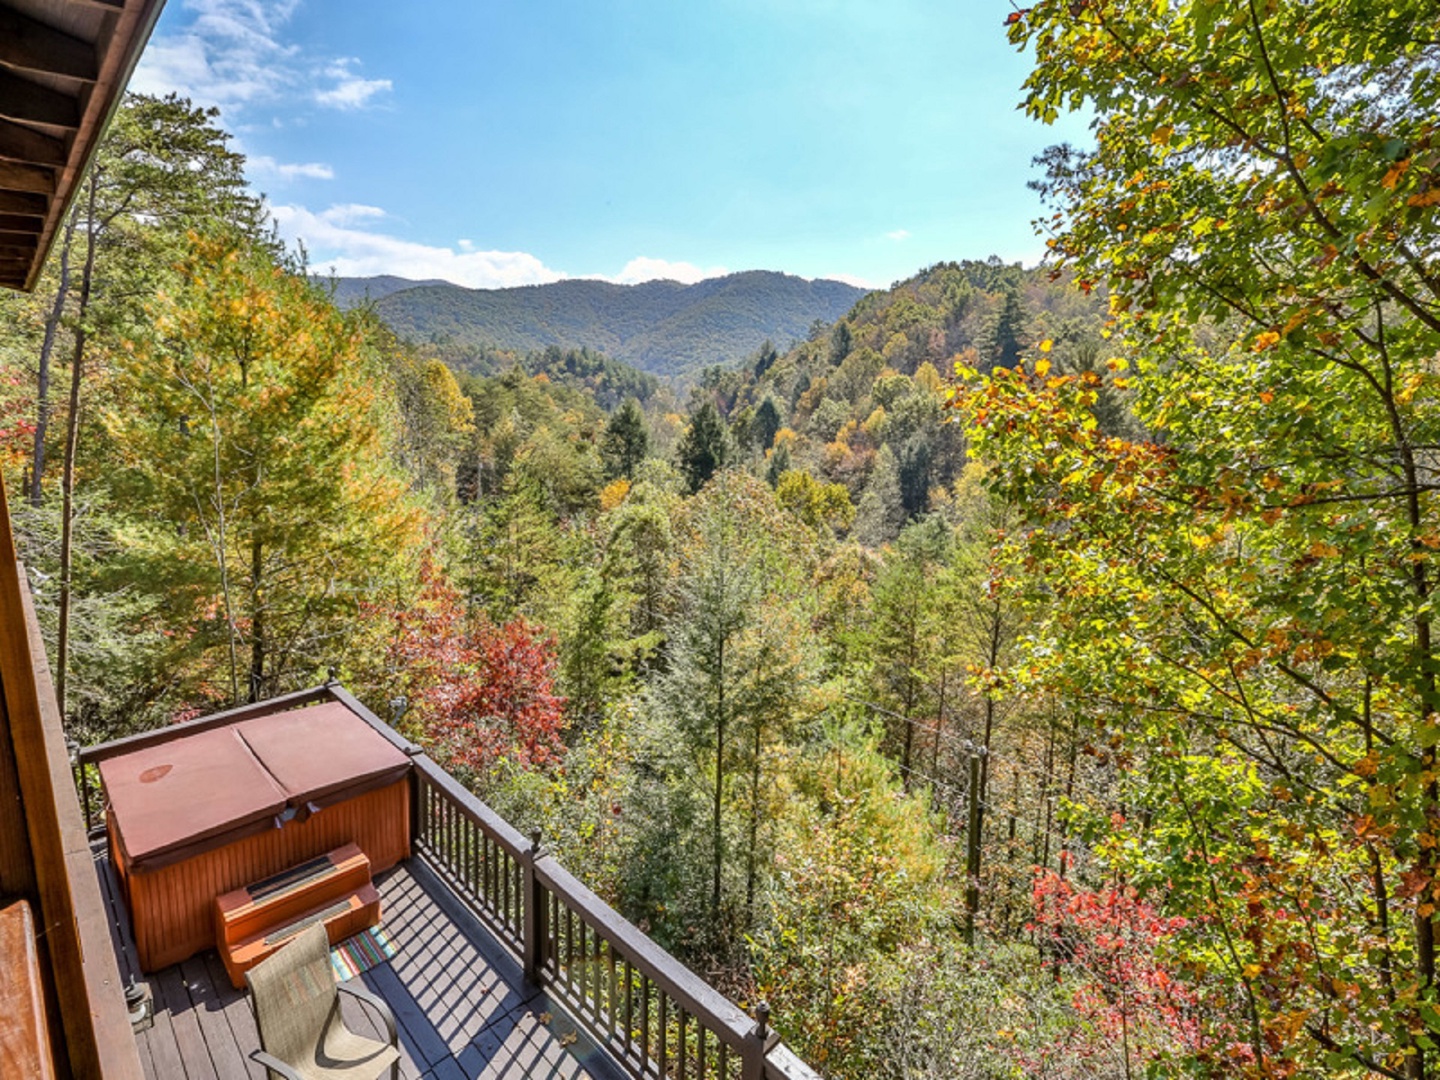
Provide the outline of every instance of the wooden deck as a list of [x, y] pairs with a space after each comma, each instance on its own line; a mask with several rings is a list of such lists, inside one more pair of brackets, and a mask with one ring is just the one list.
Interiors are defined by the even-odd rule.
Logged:
[[[360, 980], [391, 1006], [399, 1028], [404, 1080], [468, 1080], [539, 1077], [555, 1080], [619, 1080], [620, 1070], [545, 995], [524, 982], [520, 966], [419, 859], [412, 859], [377, 877], [387, 935], [398, 951], [390, 961], [360, 975]], [[246, 994], [231, 987], [219, 957], [211, 951], [147, 977], [138, 975], [123, 900], [103, 849], [96, 852], [96, 866], [111, 913], [112, 935], [123, 979], [142, 978], [151, 986], [155, 1003], [154, 1025], [136, 1036], [145, 1075], [154, 1080], [266, 1080], [265, 1071], [247, 1059], [260, 1043]], [[344, 999], [344, 1015], [355, 1031], [379, 1037], [379, 1030], [352, 999]]]

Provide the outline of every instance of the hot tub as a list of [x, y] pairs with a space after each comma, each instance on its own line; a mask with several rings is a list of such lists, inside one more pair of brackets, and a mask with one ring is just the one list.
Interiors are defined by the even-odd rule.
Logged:
[[409, 856], [410, 820], [409, 757], [345, 705], [337, 700], [202, 729], [103, 760], [98, 767], [107, 799], [108, 847], [129, 907], [139, 963], [145, 972], [159, 970], [215, 945], [214, 898], [353, 841], [369, 859], [374, 874]]

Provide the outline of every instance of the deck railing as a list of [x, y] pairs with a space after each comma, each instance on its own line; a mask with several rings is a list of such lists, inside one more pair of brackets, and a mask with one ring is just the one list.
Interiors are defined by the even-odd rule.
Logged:
[[101, 760], [127, 751], [276, 710], [327, 700], [341, 701], [412, 759], [412, 845], [439, 878], [522, 964], [527, 979], [550, 994], [629, 1075], [639, 1080], [819, 1080], [818, 1075], [788, 1050], [769, 1027], [765, 1013], [754, 1019], [687, 969], [544, 853], [537, 837], [526, 838], [409, 741], [377, 717], [334, 682], [319, 687], [80, 751], [77, 780], [89, 827], [99, 828], [104, 816], [90, 813], [96, 804], [90, 772]]
[[688, 970], [543, 852], [536, 837], [527, 839], [422, 753], [415, 754], [414, 844], [450, 887], [522, 962], [527, 979], [544, 988], [633, 1077], [661, 1080], [818, 1080], [818, 1076], [781, 1045], [763, 1015], [755, 1020]]

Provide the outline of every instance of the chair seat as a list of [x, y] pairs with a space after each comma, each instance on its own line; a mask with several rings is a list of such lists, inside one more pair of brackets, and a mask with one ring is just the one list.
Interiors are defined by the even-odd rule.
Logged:
[[375, 1080], [381, 1071], [400, 1059], [399, 1051], [393, 1046], [355, 1034], [343, 1025], [337, 1008], [311, 1060], [299, 1064], [299, 1069], [308, 1080]]

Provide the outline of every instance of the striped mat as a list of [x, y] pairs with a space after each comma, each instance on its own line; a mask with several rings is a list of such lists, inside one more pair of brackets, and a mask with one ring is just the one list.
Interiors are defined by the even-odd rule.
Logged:
[[383, 928], [376, 927], [365, 930], [331, 949], [331, 964], [337, 982], [343, 982], [395, 956], [396, 948], [389, 940]]

